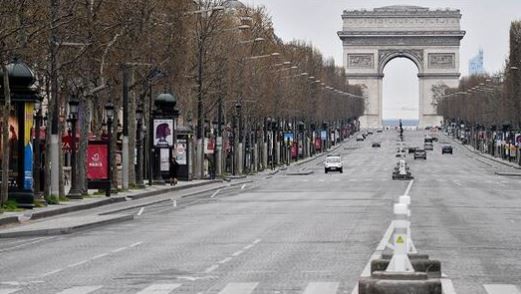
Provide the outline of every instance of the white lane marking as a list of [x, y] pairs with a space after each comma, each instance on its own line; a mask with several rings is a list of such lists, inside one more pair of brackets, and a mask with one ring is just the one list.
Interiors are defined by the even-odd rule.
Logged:
[[22, 244], [7, 248], [0, 250], [0, 253], [15, 249], [28, 246], [29, 245], [35, 244], [43, 241], [55, 238], [57, 237], [45, 237], [43, 238], [38, 238], [38, 239], [31, 242], [29, 242]]
[[220, 266], [216, 264], [214, 265], [213, 265], [204, 270], [205, 273], [209, 273], [214, 271], [215, 270]]
[[79, 287], [73, 287], [62, 291], [56, 294], [87, 294], [95, 291], [103, 287], [101, 286], [83, 286]]
[[129, 248], [127, 247], [122, 247], [115, 249], [110, 252], [114, 253], [117, 253], [125, 250]]
[[173, 203], [173, 207], [177, 207], [177, 201], [173, 199], [172, 198]]
[[143, 207], [141, 207], [137, 214], [137, 216], [141, 216], [144, 211], [145, 208]]
[[253, 243], [253, 244], [257, 244], [261, 242], [263, 240], [261, 239], [256, 239]]
[[414, 182], [414, 180], [411, 180], [409, 183], [407, 188], [404, 194], [405, 195], [409, 195], [409, 193], [411, 189]]
[[222, 189], [219, 189], [213, 193], [210, 198], [214, 198], [217, 194], [221, 192]]
[[235, 257], [240, 255], [245, 252], [243, 250], [239, 250], [239, 251], [233, 253], [233, 254], [231, 255]]
[[483, 285], [486, 291], [490, 294], [519, 294], [521, 293], [518, 288], [514, 285], [500, 284], [486, 284], [484, 285]]
[[241, 186], [241, 190], [243, 190], [246, 186], [246, 184], [244, 184]]
[[0, 289], [0, 294], [9, 294], [14, 293], [21, 290], [22, 289]]
[[74, 267], [87, 263], [89, 260], [85, 260], [72, 264], [68, 265], [67, 267], [71, 268]]
[[228, 262], [232, 260], [232, 258], [230, 257], [228, 257], [218, 262], [219, 264], [223, 264]]
[[255, 288], [257, 287], [258, 283], [229, 283], [223, 290], [218, 293], [221, 294], [248, 294], [252, 293]]
[[[456, 292], [453, 285], [451, 280], [446, 278], [442, 278], [443, 279], [440, 279], [442, 286], [442, 293], [445, 294], [456, 294]], [[442, 274], [442, 277], [444, 276], [446, 277], [446, 275]]]
[[104, 254], [100, 254], [95, 256], [89, 259], [93, 260], [98, 259], [103, 257], [108, 256], [108, 253], [102, 253]]
[[313, 282], [309, 283], [304, 292], [304, 294], [336, 294], [339, 286], [339, 283], [333, 282]]
[[143, 242], [144, 241], [141, 241], [134, 243], [130, 245], [129, 244], [129, 248], [137, 247], [138, 246], [142, 244]]
[[153, 284], [144, 289], [137, 293], [138, 294], [166, 294], [170, 293], [177, 288], [178, 288], [183, 284], [179, 284], [175, 283], [176, 284]]
[[64, 268], [60, 269], [58, 269], [42, 274], [41, 277], [44, 277], [58, 273], [64, 270]]
[[255, 246], [255, 244], [250, 244], [248, 245], [243, 248], [244, 250], [248, 250]]

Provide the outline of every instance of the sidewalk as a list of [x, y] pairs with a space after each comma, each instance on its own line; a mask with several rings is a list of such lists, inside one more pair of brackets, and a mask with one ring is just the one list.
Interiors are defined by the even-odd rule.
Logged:
[[80, 200], [74, 200], [64, 201], [59, 204], [38, 208], [16, 212], [5, 212], [0, 215], [0, 227], [6, 225], [19, 223], [19, 218], [29, 217], [33, 220], [71, 212], [93, 208], [105, 205], [152, 196], [158, 195], [170, 192], [183, 190], [215, 183], [221, 183], [221, 180], [196, 180], [187, 182], [181, 181], [175, 186], [163, 185], [146, 186], [144, 189], [135, 189], [115, 194], [108, 198], [104, 194], [100, 195], [90, 195]]
[[466, 144], [462, 144], [460, 141], [449, 136], [445, 135], [448, 138], [465, 148], [469, 151], [480, 156], [484, 158], [509, 167], [516, 169], [521, 169], [521, 166], [516, 163], [507, 161], [499, 158], [497, 158], [486, 153], [483, 153], [478, 150], [477, 150], [472, 146]]

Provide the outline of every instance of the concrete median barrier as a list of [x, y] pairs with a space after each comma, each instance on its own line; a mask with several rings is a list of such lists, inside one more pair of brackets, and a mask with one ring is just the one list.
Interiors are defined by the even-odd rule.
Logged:
[[372, 274], [371, 277], [363, 278], [359, 281], [359, 294], [442, 294], [442, 288], [440, 279], [431, 279], [426, 273], [414, 272], [389, 272], [377, 271]]

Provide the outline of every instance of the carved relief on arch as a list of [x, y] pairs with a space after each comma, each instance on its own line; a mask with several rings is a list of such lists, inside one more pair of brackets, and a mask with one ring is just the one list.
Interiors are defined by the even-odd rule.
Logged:
[[383, 49], [378, 51], [378, 65], [379, 73], [383, 73], [384, 68], [387, 63], [391, 60], [398, 57], [404, 57], [409, 59], [415, 63], [418, 68], [418, 70], [421, 74], [423, 72], [424, 56], [424, 51], [421, 49]]

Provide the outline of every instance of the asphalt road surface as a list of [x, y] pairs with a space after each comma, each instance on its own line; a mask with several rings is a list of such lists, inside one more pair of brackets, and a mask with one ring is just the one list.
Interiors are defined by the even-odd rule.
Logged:
[[[87, 231], [54, 237], [1, 239], [0, 244], [0, 294], [15, 293], [64, 293], [75, 294], [98, 293], [180, 293], [247, 294], [251, 293], [282, 294], [317, 294], [352, 293], [357, 281], [393, 218], [392, 205], [405, 192], [409, 181], [392, 181], [391, 174], [396, 161], [395, 154], [397, 136], [394, 131], [371, 135], [365, 142], [346, 142], [336, 150], [344, 160], [344, 173], [324, 173], [321, 157], [302, 166], [315, 172], [306, 176], [292, 176], [281, 173], [270, 178], [256, 179], [254, 183], [202, 195], [195, 201], [175, 207], [167, 202], [134, 211], [136, 218], [132, 221], [95, 228]], [[434, 143], [434, 151], [428, 151], [427, 160], [414, 161], [410, 155], [407, 159], [415, 180], [410, 193], [412, 200], [412, 237], [419, 251], [441, 261], [443, 272], [450, 278], [457, 294], [519, 294], [521, 283], [521, 178], [493, 175], [499, 165], [481, 159], [456, 144], [453, 155], [441, 155], [441, 143]], [[405, 138], [408, 145], [422, 145], [423, 132], [406, 132]], [[371, 148], [372, 141], [380, 141], [383, 148]]]

